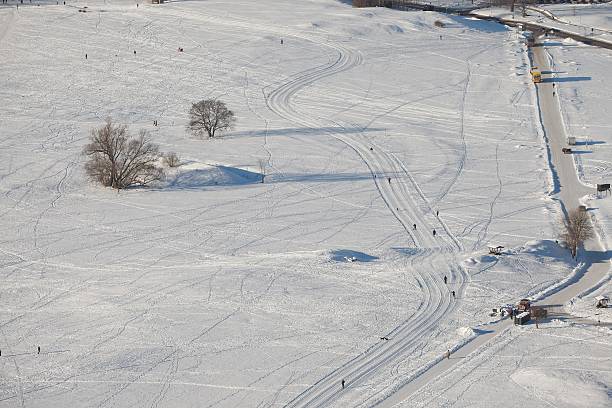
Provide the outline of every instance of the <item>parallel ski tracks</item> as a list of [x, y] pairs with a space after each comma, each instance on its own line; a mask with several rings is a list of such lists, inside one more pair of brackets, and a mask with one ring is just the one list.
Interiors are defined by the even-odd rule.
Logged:
[[[429, 202], [407, 169], [396, 156], [360, 138], [352, 137], [341, 131], [347, 127], [337, 122], [333, 122], [340, 132], [327, 131], [331, 136], [347, 145], [359, 155], [371, 173], [382, 198], [403, 227], [415, 247], [421, 248], [410, 260], [409, 268], [423, 288], [423, 300], [417, 311], [387, 335], [391, 340], [377, 343], [340, 367], [331, 372], [309, 387], [288, 403], [286, 407], [329, 407], [339, 396], [339, 380], [345, 378], [353, 385], [362, 383], [380, 370], [389, 367], [411, 353], [419, 345], [419, 341], [429, 333], [455, 308], [456, 303], [451, 300], [448, 289], [441, 281], [441, 275], [445, 273], [455, 276], [459, 294], [463, 291], [467, 276], [459, 266], [453, 266], [453, 254], [462, 249], [461, 244], [446, 225], [436, 216]], [[303, 88], [324, 78], [346, 71], [362, 63], [362, 56], [339, 44], [321, 42], [321, 46], [331, 47], [338, 56], [328, 64], [303, 71], [269, 92], [264, 91], [268, 108], [283, 118], [309, 128], [320, 127], [319, 119], [310, 118], [307, 113], [299, 112], [292, 104], [292, 98]], [[446, 232], [445, 236], [433, 237], [432, 225]], [[442, 256], [437, 259], [432, 257], [442, 252]], [[414, 229], [412, 224], [418, 224], [418, 229]], [[417, 191], [416, 198], [412, 191]]]

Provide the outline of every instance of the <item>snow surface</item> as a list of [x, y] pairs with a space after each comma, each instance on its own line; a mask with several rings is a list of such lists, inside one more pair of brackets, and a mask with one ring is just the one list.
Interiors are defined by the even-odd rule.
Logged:
[[[475, 333], [471, 328], [490, 320], [489, 309], [541, 290], [565, 277], [576, 265], [553, 244], [559, 210], [548, 195], [553, 186], [537, 121], [534, 90], [529, 77], [526, 50], [520, 34], [500, 25], [431, 13], [409, 13], [383, 9], [355, 9], [333, 0], [267, 1], [174, 2], [158, 6], [125, 2], [88, 1], [86, 14], [72, 6], [0, 7], [0, 155], [0, 271], [1, 275], [0, 406], [266, 406], [314, 402], [335, 407], [367, 404]], [[115, 192], [92, 184], [84, 178], [82, 149], [90, 131], [109, 116], [136, 131], [146, 128], [165, 151], [177, 151], [183, 164], [156, 186]], [[219, 96], [237, 113], [238, 126], [221, 140], [201, 140], [186, 134], [187, 110], [192, 101]], [[495, 259], [486, 254], [488, 243], [506, 246], [508, 253]], [[260, 183], [258, 161], [267, 160], [266, 183]], [[336, 391], [345, 375], [350, 385], [341, 396]], [[433, 27], [435, 19], [448, 22], [445, 28]]]
[[[610, 386], [612, 375], [609, 369], [612, 346], [609, 329], [575, 326], [559, 320], [554, 320], [537, 328], [533, 325], [512, 327], [477, 353], [467, 356], [451, 356], [451, 358], [464, 358], [466, 362], [437, 378], [410, 401], [397, 407], [453, 406], [462, 407], [485, 406], [582, 407], [608, 407], [610, 403]], [[578, 352], [582, 348], [589, 348], [588, 356]]]
[[[612, 129], [610, 125], [610, 95], [612, 91], [610, 80], [610, 68], [612, 64], [612, 51], [595, 47], [591, 47], [578, 43], [550, 39], [545, 41], [547, 53], [555, 71], [557, 93], [562, 109], [563, 119], [567, 134], [576, 137], [577, 143], [576, 149], [578, 154], [573, 155], [579, 176], [582, 182], [594, 190], [597, 183], [609, 183], [612, 178]], [[603, 255], [602, 261], [610, 262], [612, 258], [612, 195], [593, 193], [584, 198], [584, 202], [597, 222], [597, 233], [607, 251]], [[612, 295], [612, 286], [609, 274], [599, 287], [569, 305], [568, 310], [577, 315], [603, 321], [612, 321], [612, 309], [594, 309], [595, 297], [599, 295]]]
[[523, 16], [522, 11], [518, 8], [512, 13], [509, 8], [499, 7], [493, 7], [478, 9], [475, 13], [486, 16], [495, 16], [507, 19], [511, 19], [521, 22], [533, 22], [547, 27], [554, 28], [604, 41], [612, 42], [612, 6], [608, 3], [602, 4], [566, 4], [544, 5], [531, 5], [527, 7], [526, 15]]

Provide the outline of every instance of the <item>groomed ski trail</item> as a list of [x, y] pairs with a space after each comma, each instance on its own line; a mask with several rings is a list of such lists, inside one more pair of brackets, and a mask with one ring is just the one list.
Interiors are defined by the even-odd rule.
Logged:
[[[448, 274], [454, 281], [459, 295], [464, 292], [468, 274], [454, 262], [453, 254], [463, 249], [461, 244], [437, 215], [411, 175], [397, 157], [384, 151], [380, 146], [365, 142], [364, 137], [352, 137], [340, 131], [347, 127], [333, 121], [339, 132], [327, 131], [329, 135], [344, 143], [358, 154], [371, 173], [379, 193], [390, 210], [403, 227], [413, 244], [420, 249], [410, 258], [408, 267], [424, 290], [423, 299], [417, 311], [387, 335], [391, 340], [377, 343], [340, 367], [332, 371], [291, 400], [286, 407], [329, 407], [338, 398], [345, 395], [353, 387], [366, 381], [375, 373], [386, 368], [392, 368], [400, 359], [409, 355], [420, 345], [420, 340], [426, 337], [456, 308], [457, 302], [451, 298], [448, 287], [442, 283], [442, 274]], [[362, 56], [342, 45], [329, 42], [322, 43], [318, 45], [332, 48], [338, 57], [326, 65], [308, 69], [296, 75], [269, 92], [264, 91], [267, 105], [271, 111], [292, 122], [310, 128], [320, 127], [320, 123], [292, 105], [292, 99], [300, 90], [319, 80], [348, 70], [362, 63]], [[359, 406], [366, 405], [370, 399], [377, 396], [373, 395], [360, 395]], [[339, 384], [342, 379], [347, 379], [348, 388], [340, 392]], [[444, 233], [434, 237], [432, 232], [434, 228]], [[445, 255], [435, 258], [441, 252]], [[415, 231], [413, 224], [419, 225]]]

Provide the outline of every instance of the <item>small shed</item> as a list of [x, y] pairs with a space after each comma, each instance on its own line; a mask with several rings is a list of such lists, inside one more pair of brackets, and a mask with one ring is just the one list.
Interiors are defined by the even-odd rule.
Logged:
[[595, 298], [596, 302], [596, 307], [599, 308], [607, 308], [610, 302], [610, 299], [606, 296], [598, 296]]
[[523, 325], [530, 321], [530, 313], [528, 312], [523, 312], [521, 313], [520, 313], [514, 317], [514, 324], [517, 325]]

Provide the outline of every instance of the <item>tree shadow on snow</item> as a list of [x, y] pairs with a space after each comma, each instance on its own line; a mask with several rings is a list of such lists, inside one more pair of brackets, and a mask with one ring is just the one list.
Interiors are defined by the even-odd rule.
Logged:
[[369, 173], [306, 173], [300, 174], [285, 173], [281, 174], [275, 174], [267, 176], [265, 182], [268, 183], [304, 182], [314, 182], [318, 183], [323, 182], [343, 182], [350, 181], [371, 180], [373, 176]]
[[231, 132], [224, 135], [224, 139], [238, 138], [243, 137], [285, 136], [318, 136], [324, 134], [350, 134], [370, 132], [381, 132], [385, 130], [382, 128], [372, 128], [350, 127], [317, 127], [313, 128], [289, 128], [273, 129], [254, 131], [243, 131]]
[[612, 250], [600, 251], [591, 251], [582, 249], [578, 254], [578, 260], [588, 265], [595, 263], [605, 263], [609, 262], [612, 258]]
[[578, 76], [574, 77], [564, 77], [558, 78], [560, 77], [552, 78], [546, 78], [542, 79], [543, 84], [544, 83], [555, 83], [570, 82], [589, 81], [593, 78], [589, 76]]
[[606, 142], [604, 141], [597, 141], [593, 140], [589, 141], [584, 140], [586, 141], [577, 141], [575, 144], [575, 145], [580, 146], [586, 146], [593, 145], [606, 144]]

